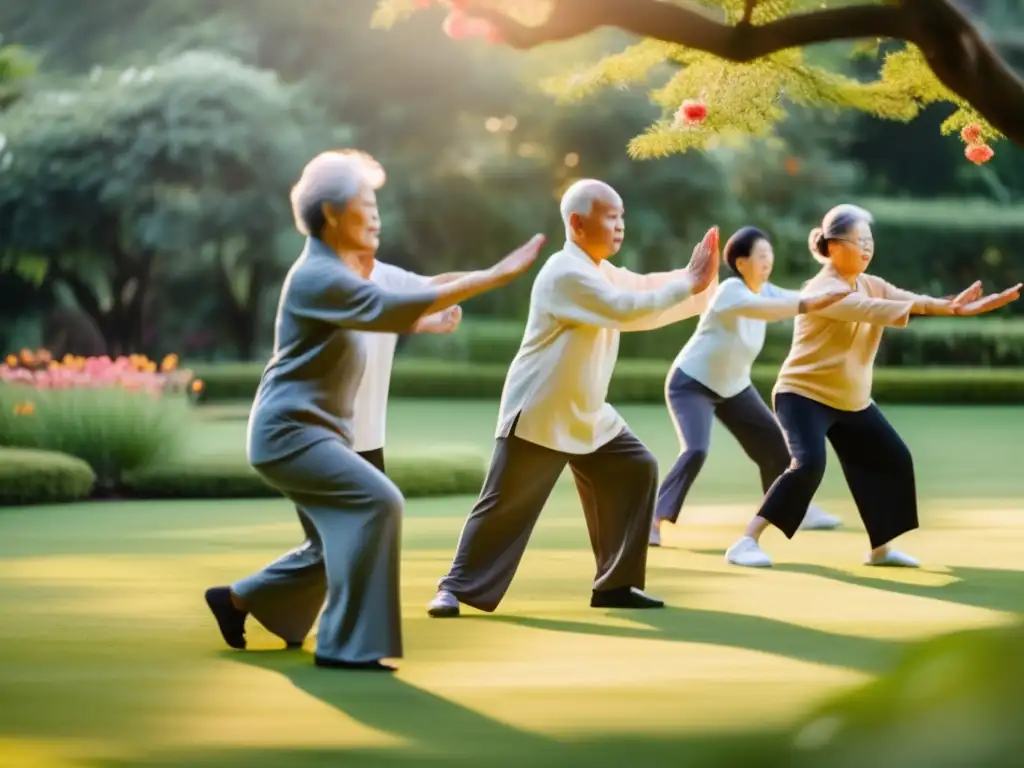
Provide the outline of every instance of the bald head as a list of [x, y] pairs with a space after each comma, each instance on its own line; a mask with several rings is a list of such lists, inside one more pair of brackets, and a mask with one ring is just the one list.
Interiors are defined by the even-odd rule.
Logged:
[[567, 238], [596, 260], [605, 260], [619, 251], [624, 233], [624, 206], [620, 195], [607, 183], [593, 179], [583, 179], [572, 184], [563, 194], [560, 207]]
[[571, 231], [570, 217], [574, 213], [586, 218], [591, 215], [595, 202], [618, 208], [623, 208], [622, 199], [616, 191], [607, 183], [594, 179], [583, 179], [572, 184], [563, 194], [560, 207], [562, 219], [567, 231]]

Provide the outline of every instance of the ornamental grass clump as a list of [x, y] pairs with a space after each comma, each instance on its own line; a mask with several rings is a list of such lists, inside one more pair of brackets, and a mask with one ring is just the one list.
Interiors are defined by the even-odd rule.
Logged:
[[23, 350], [17, 355], [9, 355], [0, 366], [0, 446], [56, 451], [83, 459], [95, 470], [98, 491], [118, 491], [126, 474], [176, 454], [189, 427], [193, 402], [203, 386], [190, 372], [179, 368], [177, 357], [169, 355], [159, 364], [140, 354], [115, 358], [66, 356], [60, 361], [53, 360], [47, 350]]

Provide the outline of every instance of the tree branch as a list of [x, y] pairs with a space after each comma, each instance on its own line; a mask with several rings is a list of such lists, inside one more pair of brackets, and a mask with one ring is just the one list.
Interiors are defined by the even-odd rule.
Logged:
[[746, 0], [742, 22], [745, 23], [750, 23], [752, 19], [753, 13], [758, 0]]
[[509, 45], [524, 50], [544, 43], [570, 39], [604, 26], [616, 27], [635, 34], [689, 47], [738, 63], [745, 63], [782, 50], [834, 41], [867, 38], [892, 38], [918, 45], [937, 78], [954, 93], [969, 103], [995, 127], [1016, 144], [1024, 146], [1024, 81], [1012, 71], [969, 20], [947, 0], [900, 0], [896, 4], [851, 6], [798, 14], [762, 25], [745, 22], [732, 26], [716, 21], [702, 12], [658, 0], [554, 0], [552, 13], [541, 26], [528, 27], [487, 6], [485, 0], [466, 0], [467, 11], [496, 25]]

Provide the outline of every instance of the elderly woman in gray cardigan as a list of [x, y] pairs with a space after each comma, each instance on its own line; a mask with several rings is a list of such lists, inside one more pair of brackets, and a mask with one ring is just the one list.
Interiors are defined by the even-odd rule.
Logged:
[[293, 190], [291, 200], [297, 229], [309, 239], [284, 281], [276, 318], [274, 353], [263, 374], [251, 413], [248, 431], [248, 459], [259, 474], [294, 503], [306, 540], [301, 546], [233, 585], [210, 588], [205, 598], [229, 647], [245, 648], [245, 620], [250, 614], [290, 646], [300, 646], [320, 613], [315, 663], [322, 667], [391, 671], [394, 667], [383, 660], [402, 657], [399, 594], [399, 551], [403, 496], [384, 474], [353, 451], [353, 403], [366, 363], [364, 332], [407, 333], [420, 319], [509, 282], [532, 264], [544, 239], [539, 235], [485, 271], [470, 272], [452, 281], [397, 294], [359, 276], [356, 266], [361, 254], [377, 250], [380, 226], [375, 190], [383, 183], [383, 171], [366, 154], [328, 151], [310, 161]]

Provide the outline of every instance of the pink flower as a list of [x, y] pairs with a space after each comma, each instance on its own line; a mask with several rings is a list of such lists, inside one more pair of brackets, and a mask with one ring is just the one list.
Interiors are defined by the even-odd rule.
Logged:
[[980, 125], [976, 123], [971, 123], [964, 127], [961, 132], [961, 137], [964, 142], [971, 145], [976, 144], [981, 140], [982, 129]]
[[965, 156], [972, 162], [978, 165], [988, 162], [995, 154], [991, 147], [985, 144], [975, 144], [968, 146], [965, 150]]
[[455, 7], [444, 20], [442, 28], [446, 35], [455, 40], [463, 40], [475, 37], [483, 38], [489, 42], [500, 42], [501, 38], [500, 31], [491, 23], [483, 19], [471, 16]]

